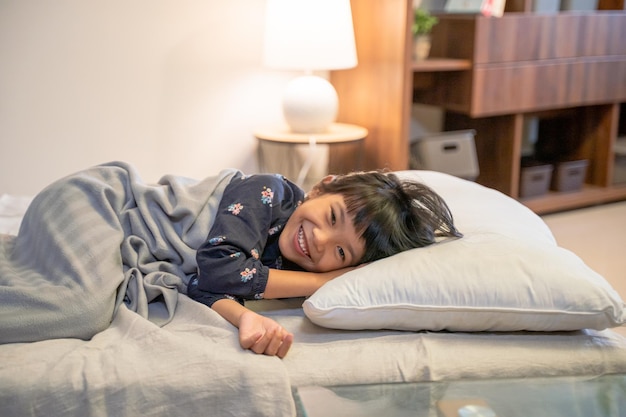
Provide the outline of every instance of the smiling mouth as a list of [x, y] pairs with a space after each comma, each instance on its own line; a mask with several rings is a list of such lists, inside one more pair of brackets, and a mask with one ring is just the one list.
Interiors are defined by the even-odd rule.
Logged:
[[310, 255], [306, 241], [304, 235], [304, 231], [302, 226], [300, 226], [297, 237], [297, 242], [299, 247], [304, 254], [308, 257], [310, 257]]

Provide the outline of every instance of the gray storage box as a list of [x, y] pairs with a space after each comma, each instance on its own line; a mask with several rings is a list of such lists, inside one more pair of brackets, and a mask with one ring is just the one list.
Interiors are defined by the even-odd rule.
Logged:
[[410, 161], [410, 165], [411, 169], [418, 169], [438, 171], [443, 172], [469, 180], [475, 180], [479, 173], [479, 169], [474, 139], [475, 130], [463, 130], [439, 133], [413, 139], [411, 146]]
[[532, 11], [535, 13], [558, 13], [560, 8], [560, 0], [532, 0]]
[[626, 183], [626, 137], [621, 137], [617, 139], [614, 149], [615, 156], [613, 174], [613, 184], [622, 184]]
[[555, 191], [565, 192], [578, 191], [581, 189], [585, 179], [588, 160], [576, 160], [574, 161], [560, 162], [556, 164], [553, 175], [550, 188]]
[[523, 162], [521, 168], [519, 197], [524, 198], [537, 197], [546, 194], [550, 186], [552, 175], [553, 165], [549, 164], [529, 163]]
[[561, 0], [561, 11], [596, 11], [598, 4], [598, 0]]

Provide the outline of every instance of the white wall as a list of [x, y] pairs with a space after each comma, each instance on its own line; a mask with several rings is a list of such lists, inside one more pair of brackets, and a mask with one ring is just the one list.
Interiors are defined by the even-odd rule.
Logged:
[[238, 168], [250, 173], [257, 172], [255, 127], [282, 122], [280, 99], [284, 86], [293, 75], [262, 68], [262, 40], [265, 0], [0, 0], [0, 193], [33, 194], [55, 179], [85, 167], [112, 160], [125, 160], [136, 165], [146, 181], [156, 181], [162, 174], [170, 173], [200, 178], [226, 167]]

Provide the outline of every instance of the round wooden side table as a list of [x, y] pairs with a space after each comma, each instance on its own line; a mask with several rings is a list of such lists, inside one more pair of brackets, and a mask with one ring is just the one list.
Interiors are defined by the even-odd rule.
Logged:
[[[259, 141], [259, 164], [262, 172], [276, 172], [282, 174], [291, 179], [301, 186], [309, 185], [318, 181], [321, 174], [327, 173], [330, 165], [333, 171], [343, 171], [343, 173], [360, 168], [359, 164], [344, 164], [336, 155], [351, 153], [351, 160], [360, 162], [363, 142], [368, 133], [368, 129], [356, 125], [341, 123], [332, 123], [326, 131], [317, 133], [295, 133], [290, 131], [288, 127], [258, 129], [254, 134]], [[310, 173], [316, 159], [324, 158], [326, 149], [321, 148], [317, 145], [327, 145], [327, 158], [331, 162], [325, 164], [324, 173], [317, 172], [312, 179], [307, 177]], [[300, 164], [301, 159], [305, 160]]]

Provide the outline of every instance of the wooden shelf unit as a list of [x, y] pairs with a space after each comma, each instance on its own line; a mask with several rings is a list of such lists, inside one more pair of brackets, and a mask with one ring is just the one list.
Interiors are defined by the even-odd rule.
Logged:
[[432, 54], [471, 61], [471, 69], [458, 74], [438, 74], [438, 83], [420, 97], [424, 102], [441, 105], [447, 109], [460, 112], [476, 118], [579, 106], [618, 102], [626, 100], [626, 82], [622, 82], [626, 73], [626, 12], [597, 12], [593, 13], [567, 13], [553, 14], [509, 13], [500, 18], [465, 15], [448, 15], [440, 17], [440, 22], [433, 31]]
[[[337, 89], [340, 99], [339, 120], [364, 126], [371, 132], [365, 142], [365, 169], [387, 168], [397, 170], [408, 168], [410, 111], [413, 102], [438, 106], [446, 110], [444, 130], [474, 129], [481, 174], [476, 181], [518, 198], [523, 127], [527, 117], [551, 118], [566, 114], [576, 120], [577, 144], [576, 156], [590, 160], [584, 190], [571, 193], [550, 193], [543, 197], [521, 201], [539, 213], [562, 210], [610, 201], [626, 199], [626, 185], [611, 185], [614, 153], [613, 149], [620, 117], [620, 104], [626, 101], [626, 12], [616, 10], [607, 12], [536, 14], [526, 12], [529, 1], [507, 2], [507, 12], [501, 19], [470, 15], [440, 15], [440, 22], [435, 28], [430, 60], [418, 62], [411, 61], [412, 38], [410, 34], [411, 0], [351, 0], [359, 63], [355, 69], [331, 72], [331, 81]], [[600, 9], [624, 7], [621, 1], [600, 1]]]

